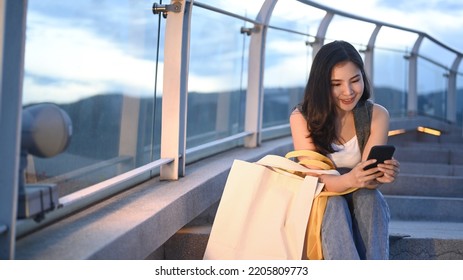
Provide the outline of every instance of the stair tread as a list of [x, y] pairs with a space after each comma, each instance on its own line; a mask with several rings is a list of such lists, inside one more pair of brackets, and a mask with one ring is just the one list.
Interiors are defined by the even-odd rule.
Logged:
[[396, 236], [408, 238], [422, 238], [445, 239], [463, 239], [463, 223], [453, 222], [425, 221], [409, 221], [391, 220], [389, 226], [389, 231], [391, 236]]
[[391, 198], [415, 200], [433, 200], [452, 201], [463, 201], [463, 198], [461, 197], [446, 197], [438, 196], [418, 195], [410, 195], [392, 194], [384, 194], [384, 197], [387, 198]]

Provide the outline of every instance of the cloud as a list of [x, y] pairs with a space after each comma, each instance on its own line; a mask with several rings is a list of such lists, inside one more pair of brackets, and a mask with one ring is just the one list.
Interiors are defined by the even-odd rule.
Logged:
[[302, 59], [300, 55], [293, 54], [293, 56], [289, 56], [284, 58], [279, 61], [277, 65], [269, 65], [265, 70], [264, 81], [264, 85], [266, 88], [281, 87], [291, 87], [298, 86], [302, 87], [306, 84], [308, 76], [308, 71], [311, 65], [309, 61]]
[[[130, 95], [153, 93], [155, 65], [153, 59], [136, 57], [132, 52], [131, 46], [125, 42], [118, 44], [94, 33], [85, 27], [69, 25], [66, 21], [50, 18], [30, 11], [28, 18], [28, 27], [26, 42], [25, 68], [26, 74], [24, 86], [24, 103], [41, 101], [76, 100], [82, 97], [109, 92], [123, 92]], [[43, 80], [54, 80], [55, 82], [44, 83]], [[162, 63], [158, 69], [162, 72]], [[162, 80], [160, 85], [162, 89]], [[121, 47], [125, 44], [125, 48]]]
[[282, 32], [275, 32], [269, 31], [268, 37], [269, 39], [266, 49], [264, 81], [264, 87], [271, 87], [298, 86], [304, 86], [306, 82], [311, 64], [311, 57], [312, 55], [311, 48], [305, 45], [305, 38], [301, 36], [291, 36], [280, 34]]

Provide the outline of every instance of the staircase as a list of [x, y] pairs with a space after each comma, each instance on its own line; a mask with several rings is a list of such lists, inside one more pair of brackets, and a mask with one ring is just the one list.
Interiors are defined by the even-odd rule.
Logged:
[[409, 260], [446, 260], [463, 259], [463, 145], [461, 138], [448, 135], [438, 143], [408, 142], [396, 142], [396, 157], [401, 163], [399, 178], [392, 184], [382, 186], [381, 191], [385, 196], [391, 210], [390, 237], [390, 259]]
[[[395, 156], [401, 163], [401, 172], [397, 180], [391, 184], [383, 185], [380, 189], [384, 195], [389, 205], [391, 213], [390, 234], [390, 259], [397, 260], [444, 260], [463, 259], [463, 139], [460, 129], [449, 129], [445, 134], [439, 137], [426, 135], [414, 132], [410, 135], [390, 138], [390, 143], [396, 146]], [[217, 207], [216, 205], [175, 234], [163, 247], [165, 259], [202, 259]]]

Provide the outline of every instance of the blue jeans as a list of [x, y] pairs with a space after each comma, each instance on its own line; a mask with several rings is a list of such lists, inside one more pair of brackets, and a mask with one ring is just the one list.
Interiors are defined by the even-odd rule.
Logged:
[[339, 260], [348, 259], [352, 260], [367, 259], [372, 259], [387, 260], [389, 257], [389, 239], [388, 226], [390, 218], [389, 208], [382, 194], [378, 190], [360, 189], [352, 193], [342, 196], [332, 196], [328, 198], [327, 204], [322, 223], [322, 245], [324, 258], [328, 260]]

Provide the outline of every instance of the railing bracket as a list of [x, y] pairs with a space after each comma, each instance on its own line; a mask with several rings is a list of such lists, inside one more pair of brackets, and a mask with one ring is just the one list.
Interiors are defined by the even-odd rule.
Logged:
[[162, 5], [157, 3], [154, 3], [152, 8], [153, 14], [158, 14], [162, 13], [163, 17], [166, 18], [169, 12], [180, 13], [181, 11], [181, 3], [180, 1], [176, 1], [171, 4], [166, 5]]
[[8, 231], [8, 227], [6, 225], [2, 224], [0, 224], [0, 235], [7, 232]]
[[258, 33], [260, 32], [260, 28], [259, 26], [255, 26], [251, 28], [243, 27], [241, 27], [240, 32], [242, 34], [247, 34], [245, 35], [249, 36], [253, 33]]

